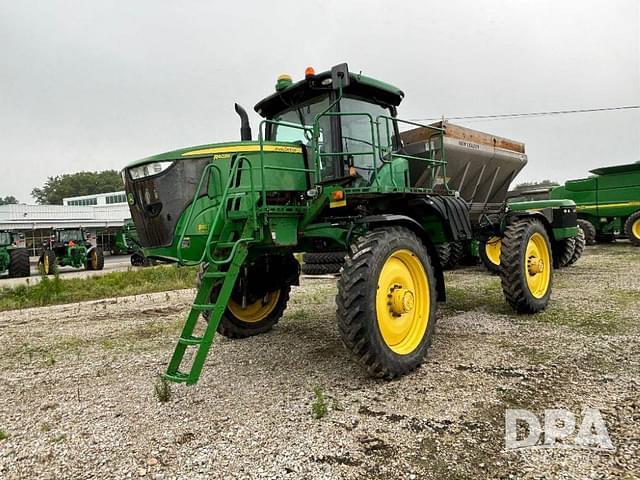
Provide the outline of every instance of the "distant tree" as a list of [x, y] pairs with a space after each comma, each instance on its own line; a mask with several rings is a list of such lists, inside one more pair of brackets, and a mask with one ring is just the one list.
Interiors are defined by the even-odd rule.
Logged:
[[34, 188], [31, 193], [38, 204], [42, 204], [61, 205], [63, 198], [104, 193], [123, 190], [123, 182], [119, 173], [115, 170], [106, 170], [101, 172], [81, 172], [70, 174], [66, 174], [48, 178], [42, 188]]
[[0, 205], [6, 205], [17, 204], [20, 202], [13, 196], [5, 196], [4, 198], [0, 197]]
[[529, 190], [539, 188], [551, 187], [558, 186], [560, 183], [550, 180], [541, 180], [543, 181], [526, 182], [520, 183], [515, 186], [513, 190]]

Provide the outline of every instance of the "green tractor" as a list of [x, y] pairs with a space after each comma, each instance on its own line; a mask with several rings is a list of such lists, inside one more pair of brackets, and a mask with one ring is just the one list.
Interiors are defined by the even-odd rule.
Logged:
[[90, 240], [90, 234], [81, 228], [62, 228], [54, 230], [48, 242], [43, 245], [43, 249], [38, 262], [38, 266], [41, 273], [48, 275], [55, 273], [59, 267], [69, 266], [75, 268], [83, 268], [87, 270], [102, 270], [104, 266], [104, 255], [101, 248], [92, 244]]
[[123, 255], [127, 254], [131, 255], [130, 260], [132, 266], [149, 266], [155, 264], [155, 261], [147, 258], [140, 243], [134, 222], [131, 219], [127, 219], [122, 228], [115, 236], [113, 243], [113, 247], [111, 251], [111, 255]]
[[[274, 93], [257, 103], [255, 110], [262, 118], [257, 141], [253, 141], [246, 111], [236, 104], [241, 120], [241, 141], [203, 145], [164, 153], [130, 163], [123, 171], [132, 216], [147, 257], [200, 266], [199, 287], [164, 378], [172, 382], [197, 383], [216, 331], [228, 337], [241, 338], [266, 332], [278, 322], [287, 305], [291, 286], [298, 284], [300, 267], [293, 254], [348, 251], [337, 287], [337, 320], [343, 343], [356, 361], [373, 377], [393, 378], [411, 371], [422, 363], [435, 331], [437, 301], [446, 301], [445, 280], [436, 247], [445, 243], [471, 241], [474, 236], [468, 204], [446, 183], [446, 150], [438, 149], [436, 139], [442, 144], [444, 129], [398, 119], [396, 110], [405, 95], [399, 88], [363, 75], [350, 73], [345, 63], [322, 73], [306, 70], [304, 79], [294, 83], [289, 76], [279, 76]], [[504, 214], [493, 226], [502, 243], [502, 271], [504, 295], [517, 312], [534, 313], [546, 308], [552, 290], [553, 254], [545, 213], [533, 209]], [[406, 152], [399, 133], [406, 126], [426, 128], [435, 144], [417, 155]], [[575, 235], [575, 213], [568, 212], [562, 228]]]
[[552, 188], [549, 195], [551, 199], [568, 198], [574, 200], [577, 205], [579, 224], [584, 231], [588, 244], [613, 241], [617, 237], [627, 237], [633, 245], [640, 246], [640, 162], [630, 164], [598, 168], [589, 172], [595, 174], [589, 178], [567, 181], [564, 186]]
[[19, 277], [30, 277], [30, 264], [28, 251], [23, 246], [24, 241], [20, 234], [8, 231], [0, 231], [0, 274], [8, 273], [10, 277], [14, 278]]

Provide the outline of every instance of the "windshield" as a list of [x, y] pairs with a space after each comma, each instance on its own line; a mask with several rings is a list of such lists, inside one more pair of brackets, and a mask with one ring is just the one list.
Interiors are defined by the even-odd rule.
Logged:
[[84, 240], [82, 235], [82, 231], [78, 229], [72, 230], [66, 230], [58, 231], [58, 241], [64, 243], [68, 242], [72, 240], [75, 242], [83, 242]]
[[0, 245], [11, 245], [12, 243], [12, 235], [8, 232], [0, 232]]

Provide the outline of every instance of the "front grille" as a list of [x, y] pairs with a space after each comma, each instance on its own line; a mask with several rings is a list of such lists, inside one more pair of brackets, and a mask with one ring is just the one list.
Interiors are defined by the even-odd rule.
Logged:
[[[146, 248], [171, 246], [173, 240], [175, 227], [181, 215], [193, 198], [202, 173], [210, 158], [191, 158], [187, 160], [178, 160], [171, 166], [160, 174], [136, 180], [132, 180], [128, 172], [125, 176], [125, 191], [134, 195], [135, 202], [130, 207], [132, 218], [135, 224], [141, 245]], [[206, 194], [209, 182], [205, 181], [200, 195]]]

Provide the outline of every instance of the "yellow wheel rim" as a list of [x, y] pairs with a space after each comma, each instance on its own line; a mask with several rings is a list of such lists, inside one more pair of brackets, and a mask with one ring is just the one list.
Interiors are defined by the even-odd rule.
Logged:
[[549, 249], [547, 243], [544, 238], [540, 233], [534, 233], [529, 240], [527, 245], [524, 265], [528, 288], [535, 298], [540, 298], [544, 297], [549, 288], [551, 277], [551, 265]]
[[228, 307], [232, 314], [238, 319], [244, 322], [251, 323], [259, 322], [267, 317], [275, 308], [282, 292], [278, 289], [277, 291], [269, 293], [264, 297], [251, 304], [249, 304], [244, 308], [242, 308], [241, 304], [237, 303], [232, 299], [229, 300]]
[[49, 268], [50, 268], [48, 255], [45, 254], [43, 257], [43, 272], [46, 274], [50, 273], [49, 272]]
[[429, 315], [431, 303], [430, 288], [425, 269], [418, 257], [409, 250], [403, 249], [395, 252], [388, 258], [383, 266], [378, 279], [378, 286], [376, 294], [376, 313], [379, 330], [386, 345], [394, 352], [401, 355], [405, 355], [414, 351], [420, 344], [425, 334], [429, 321]]
[[97, 254], [95, 250], [93, 250], [91, 254], [91, 262], [93, 269], [97, 269], [98, 263], [98, 259]]
[[640, 239], [640, 219], [639, 219], [635, 221], [632, 226], [632, 232], [633, 236], [637, 239]]
[[485, 245], [485, 252], [488, 259], [492, 264], [496, 265], [500, 265], [501, 245], [501, 238], [495, 236], [488, 239]]

